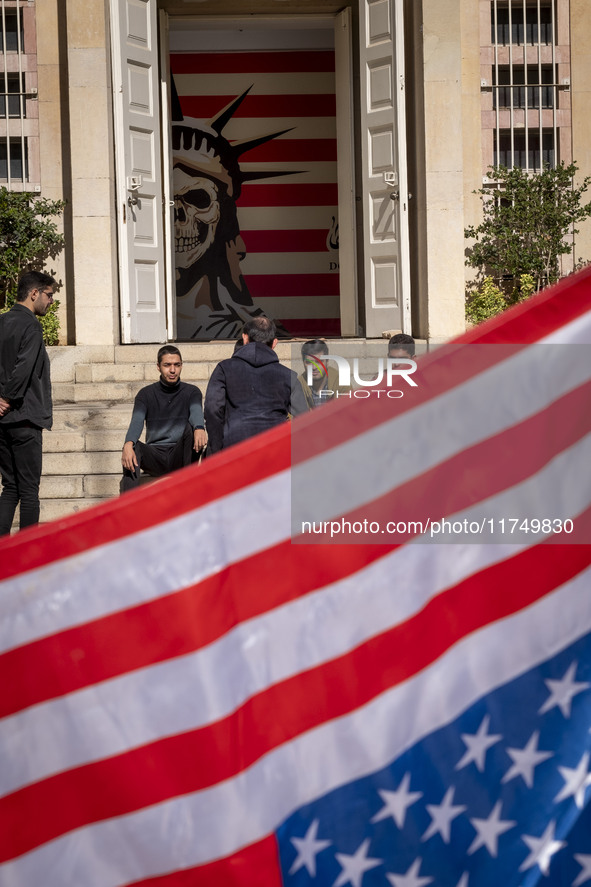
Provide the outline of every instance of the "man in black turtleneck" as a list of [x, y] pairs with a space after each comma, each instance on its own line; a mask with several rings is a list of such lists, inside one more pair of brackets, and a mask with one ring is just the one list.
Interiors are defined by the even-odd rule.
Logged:
[[[190, 464], [193, 457], [193, 451], [198, 453], [204, 450], [207, 444], [207, 437], [204, 427], [202, 404], [202, 393], [198, 387], [180, 381], [182, 359], [179, 349], [171, 345], [160, 347], [157, 358], [157, 364], [160, 375], [160, 380], [140, 390], [135, 399], [132, 417], [123, 448], [122, 455], [123, 477], [121, 483], [121, 493], [138, 486], [140, 470], [149, 475], [158, 477]], [[146, 428], [146, 443], [139, 441], [145, 422]]]

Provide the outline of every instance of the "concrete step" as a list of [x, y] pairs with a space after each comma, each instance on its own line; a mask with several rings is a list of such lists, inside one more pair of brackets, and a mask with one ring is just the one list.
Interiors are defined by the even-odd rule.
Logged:
[[60, 475], [60, 476], [121, 474], [121, 448], [114, 452], [87, 452], [65, 453], [44, 453], [43, 460], [43, 475]]
[[[139, 390], [157, 379], [145, 380], [122, 382], [91, 382], [85, 383], [75, 382], [58, 382], [52, 384], [53, 399], [55, 404], [68, 404], [102, 402], [128, 404], [131, 411], [135, 396]], [[207, 379], [186, 379], [192, 383], [196, 384], [204, 395], [207, 387]]]
[[66, 517], [105, 501], [105, 499], [82, 498], [70, 499], [62, 498], [64, 499], [45, 499], [41, 500], [40, 516], [40, 523], [46, 523], [50, 521]]
[[132, 403], [122, 403], [108, 404], [103, 402], [74, 404], [68, 403], [54, 405], [53, 428], [51, 433], [65, 431], [101, 431], [120, 430], [123, 435], [129, 425], [132, 412]]

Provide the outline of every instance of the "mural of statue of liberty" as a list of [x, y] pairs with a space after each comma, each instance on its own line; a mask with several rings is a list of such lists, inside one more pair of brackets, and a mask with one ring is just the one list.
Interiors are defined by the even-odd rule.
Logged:
[[[285, 130], [242, 142], [230, 142], [223, 137], [222, 131], [252, 87], [239, 96], [209, 121], [183, 117], [173, 82], [173, 110], [172, 137], [177, 315], [177, 336], [179, 340], [236, 339], [245, 321], [265, 313], [255, 306], [241, 272], [240, 263], [247, 253], [240, 233], [236, 205], [244, 181], [285, 174], [280, 172], [241, 173], [239, 157], [247, 151], [289, 131]], [[289, 335], [279, 326], [280, 334]]]

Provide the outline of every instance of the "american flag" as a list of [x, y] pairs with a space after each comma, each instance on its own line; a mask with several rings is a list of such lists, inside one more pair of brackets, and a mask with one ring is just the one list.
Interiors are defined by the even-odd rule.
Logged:
[[[522, 343], [504, 360], [474, 362], [463, 378], [436, 353], [420, 364], [423, 398], [395, 411], [387, 401], [328, 405], [293, 424], [312, 442], [308, 453], [291, 450], [290, 428], [274, 430], [127, 497], [2, 542], [0, 549], [0, 884], [4, 887], [149, 887], [321, 885], [363, 887], [485, 887], [489, 885], [577, 887], [591, 881], [591, 647], [589, 413], [590, 361], [574, 360], [567, 373], [558, 372], [551, 358], [514, 377], [523, 413], [516, 419], [512, 399], [490, 434], [499, 446], [525, 423], [550, 440], [545, 459], [535, 448], [512, 474], [502, 445], [494, 491], [474, 478], [473, 450], [485, 446], [469, 419], [456, 424], [455, 451], [441, 454], [442, 466], [462, 455], [469, 467], [434, 504], [432, 518], [453, 517], [494, 505], [505, 489], [528, 490], [531, 479], [551, 497], [554, 513], [577, 528], [572, 534], [522, 533], [518, 541], [435, 544], [420, 539], [354, 544], [292, 544], [291, 474], [307, 483], [302, 467], [332, 451], [335, 464], [355, 441], [371, 462], [383, 429], [392, 435], [392, 471], [377, 466], [382, 485], [360, 487], [350, 462], [348, 495], [316, 500], [328, 515], [357, 513], [393, 496], [400, 514], [409, 509], [409, 497], [393, 495], [417, 478], [398, 476], [396, 433], [420, 412], [433, 420], [442, 398], [480, 379], [483, 383], [543, 342], [576, 353], [591, 341], [591, 271], [563, 283], [460, 340], [475, 345]], [[405, 464], [428, 475], [434, 468], [431, 458]], [[413, 449], [422, 453], [422, 440], [414, 428]], [[493, 398], [480, 398], [495, 416]]]

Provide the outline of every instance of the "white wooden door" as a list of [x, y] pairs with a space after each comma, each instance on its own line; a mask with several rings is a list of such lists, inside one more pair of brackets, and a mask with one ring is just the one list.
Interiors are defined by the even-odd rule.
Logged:
[[111, 14], [117, 184], [117, 201], [122, 339], [124, 343], [159, 343], [167, 340], [164, 260], [163, 213], [163, 194], [160, 125], [160, 98], [157, 0], [111, 0]]
[[402, 0], [360, 0], [360, 46], [362, 162], [362, 186], [363, 242], [366, 331], [366, 337], [380, 337], [383, 331], [395, 329], [410, 333], [410, 288], [408, 222], [408, 194], [405, 143], [406, 136]]

